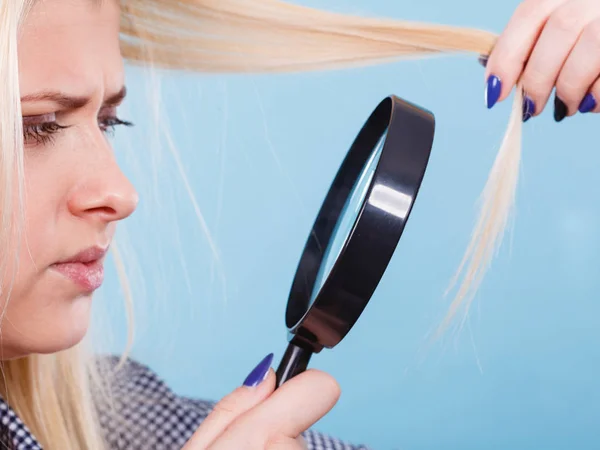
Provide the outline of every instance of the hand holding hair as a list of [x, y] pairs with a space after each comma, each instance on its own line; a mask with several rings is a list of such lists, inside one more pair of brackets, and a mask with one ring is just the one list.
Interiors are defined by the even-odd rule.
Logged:
[[507, 98], [517, 79], [521, 79], [525, 95], [523, 103], [523, 117], [525, 121], [541, 113], [546, 106], [554, 88], [556, 88], [554, 103], [554, 118], [558, 122], [577, 113], [599, 112], [600, 84], [600, 0], [524, 0], [518, 7], [488, 57], [481, 60], [486, 66], [486, 103], [488, 108]]

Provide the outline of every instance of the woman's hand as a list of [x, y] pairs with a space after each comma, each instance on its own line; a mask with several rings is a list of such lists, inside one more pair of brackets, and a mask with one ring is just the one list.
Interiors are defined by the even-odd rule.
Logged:
[[300, 435], [331, 410], [339, 398], [340, 390], [335, 380], [327, 374], [312, 369], [292, 378], [275, 391], [275, 374], [270, 368], [273, 355], [268, 355], [248, 377], [242, 386], [221, 400], [185, 446], [183, 450], [229, 450], [233, 449], [256, 450], [302, 450], [306, 448], [304, 441]]
[[555, 110], [554, 115], [556, 122], [576, 113], [600, 112], [600, 0], [524, 0], [518, 7], [488, 58], [486, 65], [486, 101], [488, 108], [507, 97], [519, 78], [522, 78], [525, 93], [524, 120], [541, 113], [549, 99], [553, 88], [556, 87]]

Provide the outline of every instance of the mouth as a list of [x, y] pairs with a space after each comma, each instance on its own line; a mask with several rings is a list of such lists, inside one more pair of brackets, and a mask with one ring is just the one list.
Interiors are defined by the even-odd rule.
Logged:
[[104, 278], [104, 258], [107, 252], [107, 248], [97, 247], [91, 247], [66, 260], [60, 261], [52, 265], [51, 268], [82, 289], [86, 293], [90, 293], [96, 290], [102, 285]]

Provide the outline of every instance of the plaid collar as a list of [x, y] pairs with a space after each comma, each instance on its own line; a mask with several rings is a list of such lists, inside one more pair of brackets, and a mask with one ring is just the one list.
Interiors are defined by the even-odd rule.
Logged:
[[8, 404], [0, 397], [0, 411], [1, 435], [0, 440], [2, 447], [17, 450], [42, 450], [41, 446], [25, 424], [22, 421]]

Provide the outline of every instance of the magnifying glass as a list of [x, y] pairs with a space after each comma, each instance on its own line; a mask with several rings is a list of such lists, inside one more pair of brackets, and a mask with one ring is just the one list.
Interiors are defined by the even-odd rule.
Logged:
[[347, 335], [365, 309], [384, 273], [400, 239], [416, 198], [426, 170], [434, 138], [435, 120], [432, 113], [395, 96], [389, 96], [380, 102], [362, 127], [340, 167], [320, 209], [306, 243], [291, 287], [286, 310], [285, 321], [288, 331], [288, 345], [276, 372], [277, 387], [307, 369], [311, 356], [326, 348], [333, 348]]

